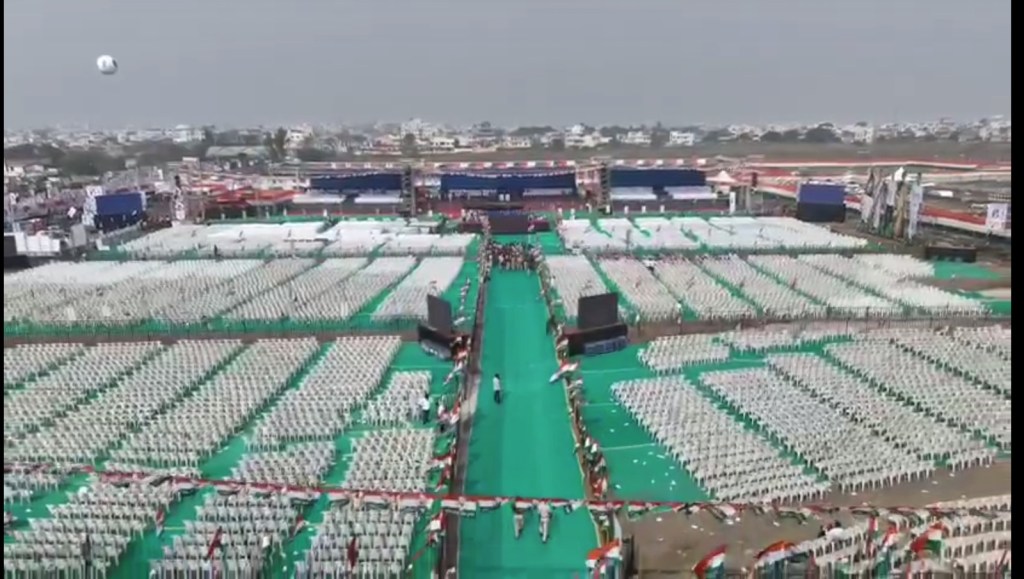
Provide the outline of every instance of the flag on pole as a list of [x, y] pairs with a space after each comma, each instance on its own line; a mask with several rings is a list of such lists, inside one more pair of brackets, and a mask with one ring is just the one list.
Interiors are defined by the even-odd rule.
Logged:
[[895, 525], [890, 525], [880, 540], [878, 548], [879, 553], [885, 552], [895, 547], [900, 535], [899, 531]]
[[448, 421], [449, 425], [454, 426], [459, 422], [461, 415], [461, 400], [454, 405], [454, 406], [448, 413]]
[[164, 528], [166, 515], [164, 509], [161, 508], [157, 513], [155, 519], [155, 525], [156, 533], [158, 536], [162, 535]]
[[557, 371], [550, 377], [549, 382], [553, 383], [579, 369], [579, 363], [566, 361], [562, 363]]
[[358, 542], [358, 536], [353, 536], [350, 541], [347, 547], [346, 554], [350, 570], [354, 570], [357, 564], [359, 555]]
[[464, 361], [461, 361], [455, 365], [446, 377], [444, 381], [444, 385], [446, 386], [453, 381], [460, 372], [464, 369], [465, 365]]
[[994, 577], [1002, 579], [1009, 560], [1010, 550], [1008, 546], [1004, 546], [998, 565], [995, 572]]
[[302, 531], [306, 524], [306, 521], [300, 512], [293, 526], [291, 536], [294, 537], [298, 535]]
[[865, 553], [868, 557], [871, 557], [876, 535], [878, 530], [878, 522], [876, 516], [870, 516], [868, 523], [868, 527], [866, 532]]
[[442, 469], [449, 467], [452, 463], [454, 459], [454, 451], [450, 451], [439, 457], [435, 457], [431, 463], [430, 470]]
[[714, 576], [724, 570], [724, 564], [726, 553], [726, 546], [722, 545], [715, 549], [700, 560], [693, 568], [693, 572], [697, 575], [698, 579], [704, 579], [710, 576]]
[[436, 545], [444, 535], [446, 530], [446, 521], [445, 514], [443, 511], [437, 513], [430, 521], [428, 525], [428, 545]]
[[207, 552], [207, 559], [212, 561], [222, 543], [223, 528], [218, 527], [215, 532], [209, 544]]
[[912, 541], [909, 548], [912, 553], [919, 556], [926, 551], [928, 551], [935, 555], [941, 555], [943, 540], [946, 530], [945, 526], [941, 523], [935, 523]]

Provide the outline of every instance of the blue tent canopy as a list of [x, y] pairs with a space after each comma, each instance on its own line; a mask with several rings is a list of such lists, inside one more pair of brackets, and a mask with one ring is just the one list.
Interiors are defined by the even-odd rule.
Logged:
[[361, 191], [372, 191], [376, 190], [389, 191], [400, 191], [402, 187], [402, 175], [398, 173], [376, 172], [378, 173], [365, 173], [349, 175], [311, 177], [309, 189], [314, 190], [328, 192]]
[[520, 192], [529, 190], [552, 189], [569, 190], [576, 191], [576, 177], [574, 171], [564, 173], [544, 173], [540, 174], [520, 173], [493, 174], [487, 173], [474, 173], [442, 174], [440, 188], [443, 192], [458, 191], [477, 191], [481, 190], [500, 191], [515, 191]]
[[706, 175], [703, 171], [692, 169], [612, 169], [610, 179], [612, 188], [656, 188], [679, 187], [701, 187], [707, 184]]

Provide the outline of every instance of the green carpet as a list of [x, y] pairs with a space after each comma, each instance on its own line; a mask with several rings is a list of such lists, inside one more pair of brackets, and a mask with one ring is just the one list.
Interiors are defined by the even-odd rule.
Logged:
[[[713, 499], [685, 469], [681, 467], [615, 399], [611, 387], [616, 383], [631, 380], [654, 378], [656, 374], [642, 364], [637, 357], [642, 347], [632, 346], [620, 352], [584, 359], [581, 368], [584, 379], [584, 418], [590, 434], [600, 445], [606, 456], [614, 498], [621, 500], [695, 502]], [[734, 352], [728, 361], [688, 366], [677, 371], [706, 398], [749, 430], [758, 434], [795, 464], [801, 464], [809, 474], [813, 472], [803, 462], [765, 434], [759, 425], [745, 419], [701, 382], [701, 375], [707, 372], [755, 368], [764, 366], [764, 357], [769, 353], [798, 352], [821, 354], [822, 344], [794, 347], [781, 347], [759, 354]]]
[[945, 261], [935, 261], [933, 264], [935, 274], [934, 277], [941, 280], [956, 279], [970, 279], [989, 280], [1000, 279], [1001, 275], [981, 264], [975, 263], [965, 263]]
[[636, 359], [640, 348], [633, 345], [622, 352], [584, 359], [581, 368], [584, 379], [584, 396], [587, 402], [583, 410], [584, 419], [590, 434], [603, 449], [609, 469], [613, 498], [630, 500], [693, 502], [707, 500], [707, 496], [694, 479], [659, 445], [655, 444], [647, 432], [612, 396], [611, 385], [622, 381], [655, 377], [653, 373]]
[[[486, 330], [483, 346], [483, 376], [469, 449], [470, 456], [465, 489], [467, 494], [580, 499], [584, 497], [583, 479], [576, 460], [564, 389], [547, 382], [556, 365], [551, 339], [545, 332], [546, 310], [539, 296], [538, 278], [525, 272], [493, 272], [485, 315]], [[520, 540], [514, 538], [511, 509], [507, 508], [462, 520], [459, 575], [469, 577], [521, 578], [568, 577], [584, 572], [587, 552], [597, 546], [597, 534], [588, 511], [578, 511], [570, 515], [558, 511], [553, 515], [549, 542], [543, 545], [538, 536], [536, 515], [527, 518], [527, 526]], [[502, 375], [506, 400], [500, 405], [493, 402], [491, 379], [496, 372]]]

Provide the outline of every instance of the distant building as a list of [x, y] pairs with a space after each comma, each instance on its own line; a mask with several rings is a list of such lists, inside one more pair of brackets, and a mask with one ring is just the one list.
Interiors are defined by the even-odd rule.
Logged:
[[266, 146], [212, 146], [207, 149], [206, 158], [213, 160], [231, 160], [244, 158], [253, 159], [270, 159], [270, 152]]
[[428, 142], [429, 149], [439, 152], [449, 152], [454, 151], [459, 143], [455, 137], [446, 135], [438, 135], [430, 138]]
[[636, 146], [649, 146], [651, 143], [651, 136], [650, 132], [641, 130], [631, 130], [624, 135], [621, 139], [622, 144]]
[[691, 147], [695, 145], [697, 141], [697, 136], [694, 132], [670, 130], [667, 145], [671, 147]]
[[593, 133], [581, 134], [571, 132], [565, 136], [565, 145], [567, 148], [578, 149], [590, 149], [597, 148], [600, 144], [600, 139], [599, 135]]
[[188, 144], [202, 141], [203, 137], [203, 131], [201, 128], [197, 128], [186, 125], [177, 125], [171, 132], [171, 138], [174, 143], [181, 144]]
[[522, 136], [504, 136], [498, 146], [503, 149], [517, 150], [528, 149], [533, 146], [533, 142], [530, 137]]

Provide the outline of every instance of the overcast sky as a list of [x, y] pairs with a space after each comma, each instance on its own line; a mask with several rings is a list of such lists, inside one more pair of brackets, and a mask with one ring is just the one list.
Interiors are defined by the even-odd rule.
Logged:
[[[462, 124], [485, 120], [505, 124], [668, 122], [672, 123], [929, 120], [944, 116], [965, 119], [1010, 112], [1011, 17], [1009, 0], [4, 0], [4, 118], [7, 129], [73, 123], [105, 127], [214, 123], [219, 125], [356, 122], [418, 118]], [[102, 77], [95, 69], [94, 59], [105, 52], [115, 56], [122, 68], [116, 77]]]

